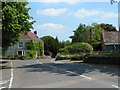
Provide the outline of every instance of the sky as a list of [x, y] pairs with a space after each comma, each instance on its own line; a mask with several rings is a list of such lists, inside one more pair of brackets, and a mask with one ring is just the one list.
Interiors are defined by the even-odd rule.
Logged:
[[99, 23], [97, 24], [103, 23], [114, 24], [112, 25], [117, 27], [118, 30], [118, 5], [117, 3], [113, 4], [110, 4], [110, 2], [80, 2], [73, 0], [40, 0], [43, 2], [28, 2], [30, 3], [26, 6], [32, 9], [29, 12], [30, 16], [34, 18], [33, 19], [29, 21], [35, 21], [37, 22], [33, 24], [34, 30], [33, 28], [32, 32], [36, 30], [38, 34], [39, 37], [47, 36], [51, 36], [55, 38], [57, 36], [60, 40], [61, 41], [72, 40], [68, 37], [71, 36], [75, 33], [72, 32], [78, 27], [80, 23], [88, 25], [90, 25], [94, 22]]

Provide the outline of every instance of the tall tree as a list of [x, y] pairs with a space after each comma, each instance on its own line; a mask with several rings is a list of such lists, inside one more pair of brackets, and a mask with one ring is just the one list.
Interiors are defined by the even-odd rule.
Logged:
[[95, 49], [97, 44], [98, 45], [100, 43], [101, 37], [101, 33], [103, 30], [100, 26], [100, 25], [96, 23], [92, 23], [92, 25], [91, 26], [87, 26], [84, 24], [80, 24], [76, 30], [72, 32], [74, 32], [74, 35], [69, 37], [72, 39], [72, 43], [81, 42], [86, 42], [91, 44], [91, 46], [92, 44]]
[[29, 13], [28, 15], [28, 11], [30, 10], [30, 8], [26, 8], [26, 5], [29, 3], [25, 2], [2, 2], [2, 47], [4, 52], [9, 46], [16, 44], [19, 41], [21, 33], [24, 31], [30, 31], [31, 28], [33, 28], [32, 25], [34, 22], [30, 22], [29, 20], [33, 17], [30, 17]]
[[100, 24], [99, 24], [101, 28], [102, 28], [107, 31], [117, 31], [116, 27], [111, 24], [108, 24], [102, 23]]
[[45, 36], [41, 38], [44, 42], [44, 50], [46, 55], [52, 55], [50, 56], [55, 57], [57, 53], [59, 48], [59, 43], [56, 41], [57, 40], [50, 36]]
[[85, 24], [80, 24], [77, 29], [73, 31], [74, 33], [74, 35], [69, 37], [72, 39], [72, 43], [81, 42], [87, 41], [85, 40], [86, 38], [85, 37], [86, 29], [87, 31], [86, 26]]

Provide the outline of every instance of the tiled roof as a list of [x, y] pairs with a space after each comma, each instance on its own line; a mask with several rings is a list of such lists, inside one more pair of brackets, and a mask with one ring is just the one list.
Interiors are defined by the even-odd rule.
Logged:
[[28, 31], [27, 36], [24, 32], [21, 36], [21, 40], [31, 40], [40, 41], [42, 43], [44, 42], [35, 34], [31, 32], [29, 32]]
[[120, 32], [116, 31], [106, 31], [102, 32], [102, 34], [104, 43], [120, 43], [119, 39], [120, 40], [119, 38], [120, 38], [119, 36], [120, 34]]

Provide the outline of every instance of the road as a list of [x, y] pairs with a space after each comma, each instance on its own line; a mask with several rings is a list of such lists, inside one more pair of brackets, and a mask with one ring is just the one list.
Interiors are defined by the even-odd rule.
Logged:
[[118, 88], [118, 70], [120, 70], [120, 67], [109, 65], [102, 65], [92, 64], [78, 63], [74, 63], [63, 61], [54, 61], [54, 59], [43, 59], [39, 60], [23, 60], [21, 61], [17, 60], [9, 61], [8, 59], [8, 63], [2, 66], [2, 68], [0, 71], [1, 74], [2, 72], [2, 80], [0, 81], [1, 89], [4, 88]]

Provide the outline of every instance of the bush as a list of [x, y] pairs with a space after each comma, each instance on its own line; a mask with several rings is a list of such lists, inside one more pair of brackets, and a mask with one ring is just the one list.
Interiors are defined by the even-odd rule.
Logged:
[[31, 57], [32, 58], [34, 58], [36, 53], [36, 51], [32, 50], [27, 50], [27, 55]]
[[66, 47], [59, 50], [59, 54], [60, 53], [66, 54], [64, 53], [68, 54], [71, 53], [69, 54], [74, 54], [80, 52], [80, 51], [84, 51], [89, 52], [93, 50], [93, 48], [90, 44], [86, 43], [81, 43], [77, 42], [79, 43], [75, 43], [69, 46], [66, 46]]
[[23, 60], [28, 60], [28, 56], [22, 56], [18, 57], [18, 59]]
[[23, 60], [27, 60], [28, 58], [28, 56], [24, 56], [17, 54], [13, 55], [11, 55], [3, 57], [3, 59], [7, 59], [16, 60], [14, 59]]
[[56, 59], [54, 60], [67, 60], [71, 58], [73, 56], [69, 54], [70, 55], [66, 54], [64, 54], [64, 55], [59, 53], [59, 54], [56, 55]]
[[86, 55], [86, 57], [91, 56], [98, 56], [100, 54], [97, 52], [89, 52], [91, 53], [86, 53], [85, 57]]

